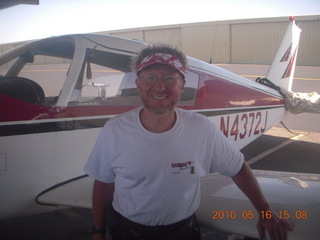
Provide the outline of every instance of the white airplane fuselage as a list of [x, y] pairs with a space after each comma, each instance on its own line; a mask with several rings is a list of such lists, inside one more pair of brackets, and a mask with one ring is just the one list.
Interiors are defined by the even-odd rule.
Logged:
[[[35, 196], [44, 190], [54, 185], [82, 175], [84, 174], [83, 167], [89, 155], [101, 128], [89, 128], [85, 129], [58, 131], [6, 136], [0, 137], [1, 155], [1, 194], [4, 204], [1, 205], [1, 217], [14, 216], [17, 214], [27, 214], [34, 213], [38, 208], [40, 212], [46, 209], [35, 203]], [[209, 116], [209, 119], [217, 125], [232, 142], [240, 149], [248, 144], [272, 127], [285, 113], [284, 107], [277, 108], [249, 109], [243, 110], [239, 113], [226, 114], [215, 116]], [[52, 123], [54, 119], [43, 119], [39, 120], [31, 120], [1, 123], [6, 127], [25, 124], [32, 125]], [[76, 118], [71, 118], [59, 119], [60, 123], [66, 125], [78, 120], [89, 119], [93, 117], [80, 117]], [[223, 111], [223, 109], [201, 109], [196, 112], [202, 113], [218, 111]], [[94, 116], [94, 120], [99, 119], [108, 119], [114, 115], [104, 115], [100, 116]]]

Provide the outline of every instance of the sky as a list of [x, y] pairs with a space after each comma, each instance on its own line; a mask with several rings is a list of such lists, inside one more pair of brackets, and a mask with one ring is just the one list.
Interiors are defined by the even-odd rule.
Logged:
[[0, 10], [0, 44], [30, 40], [66, 34], [96, 32], [104, 31], [177, 24], [200, 22], [223, 20], [243, 19], [288, 16], [309, 15], [320, 14], [320, 0], [39, 0], [40, 5], [20, 5]]

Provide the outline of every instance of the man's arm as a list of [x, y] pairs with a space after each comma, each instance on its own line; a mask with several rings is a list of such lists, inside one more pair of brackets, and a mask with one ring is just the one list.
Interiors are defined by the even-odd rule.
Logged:
[[265, 198], [260, 187], [256, 178], [249, 167], [245, 161], [240, 171], [234, 176], [232, 178], [235, 183], [243, 193], [247, 196], [254, 206], [258, 212], [258, 213], [270, 211], [272, 214], [272, 218], [268, 219], [264, 218], [261, 218], [261, 213], [257, 225], [258, 230], [259, 234], [261, 240], [264, 236], [264, 228], [268, 231], [269, 235], [272, 240], [287, 240], [287, 230], [293, 231], [292, 227], [289, 222], [279, 218], [273, 212], [271, 207]]
[[[111, 203], [113, 199], [114, 187], [114, 183], [105, 183], [95, 180], [93, 190], [93, 200], [92, 198], [93, 206], [93, 225], [95, 229], [105, 229], [106, 227], [106, 207]], [[93, 240], [100, 240], [105, 239], [105, 235], [99, 234], [93, 234], [92, 237]]]

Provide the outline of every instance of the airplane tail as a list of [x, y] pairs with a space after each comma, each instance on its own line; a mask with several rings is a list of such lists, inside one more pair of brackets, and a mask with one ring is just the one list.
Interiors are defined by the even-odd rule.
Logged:
[[[282, 95], [284, 96], [286, 108], [292, 113], [295, 114], [306, 112], [312, 113], [316, 113], [320, 114], [320, 95], [315, 92], [309, 93], [296, 93], [292, 91], [292, 85], [296, 62], [299, 42], [301, 30], [295, 23], [294, 17], [291, 17], [289, 25], [283, 38], [277, 53], [271, 65], [267, 74], [266, 79], [272, 82], [272, 86], [279, 90]], [[256, 79], [260, 81], [265, 79]]]
[[290, 17], [290, 21], [286, 31], [279, 48], [273, 61], [270, 67], [266, 77], [269, 80], [274, 84], [279, 87], [286, 90], [291, 91], [292, 87], [293, 76], [294, 74], [296, 62], [297, 55], [299, 42], [301, 30], [295, 23], [294, 17]]

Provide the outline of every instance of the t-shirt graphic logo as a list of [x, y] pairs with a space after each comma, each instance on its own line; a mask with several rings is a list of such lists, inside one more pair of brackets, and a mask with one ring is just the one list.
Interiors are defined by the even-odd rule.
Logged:
[[195, 174], [195, 167], [194, 166], [190, 166], [190, 172], [191, 174]]
[[191, 174], [195, 174], [195, 168], [194, 163], [196, 162], [187, 161], [189, 162], [172, 163], [171, 166], [172, 172], [173, 174], [177, 174], [185, 172], [189, 172]]

